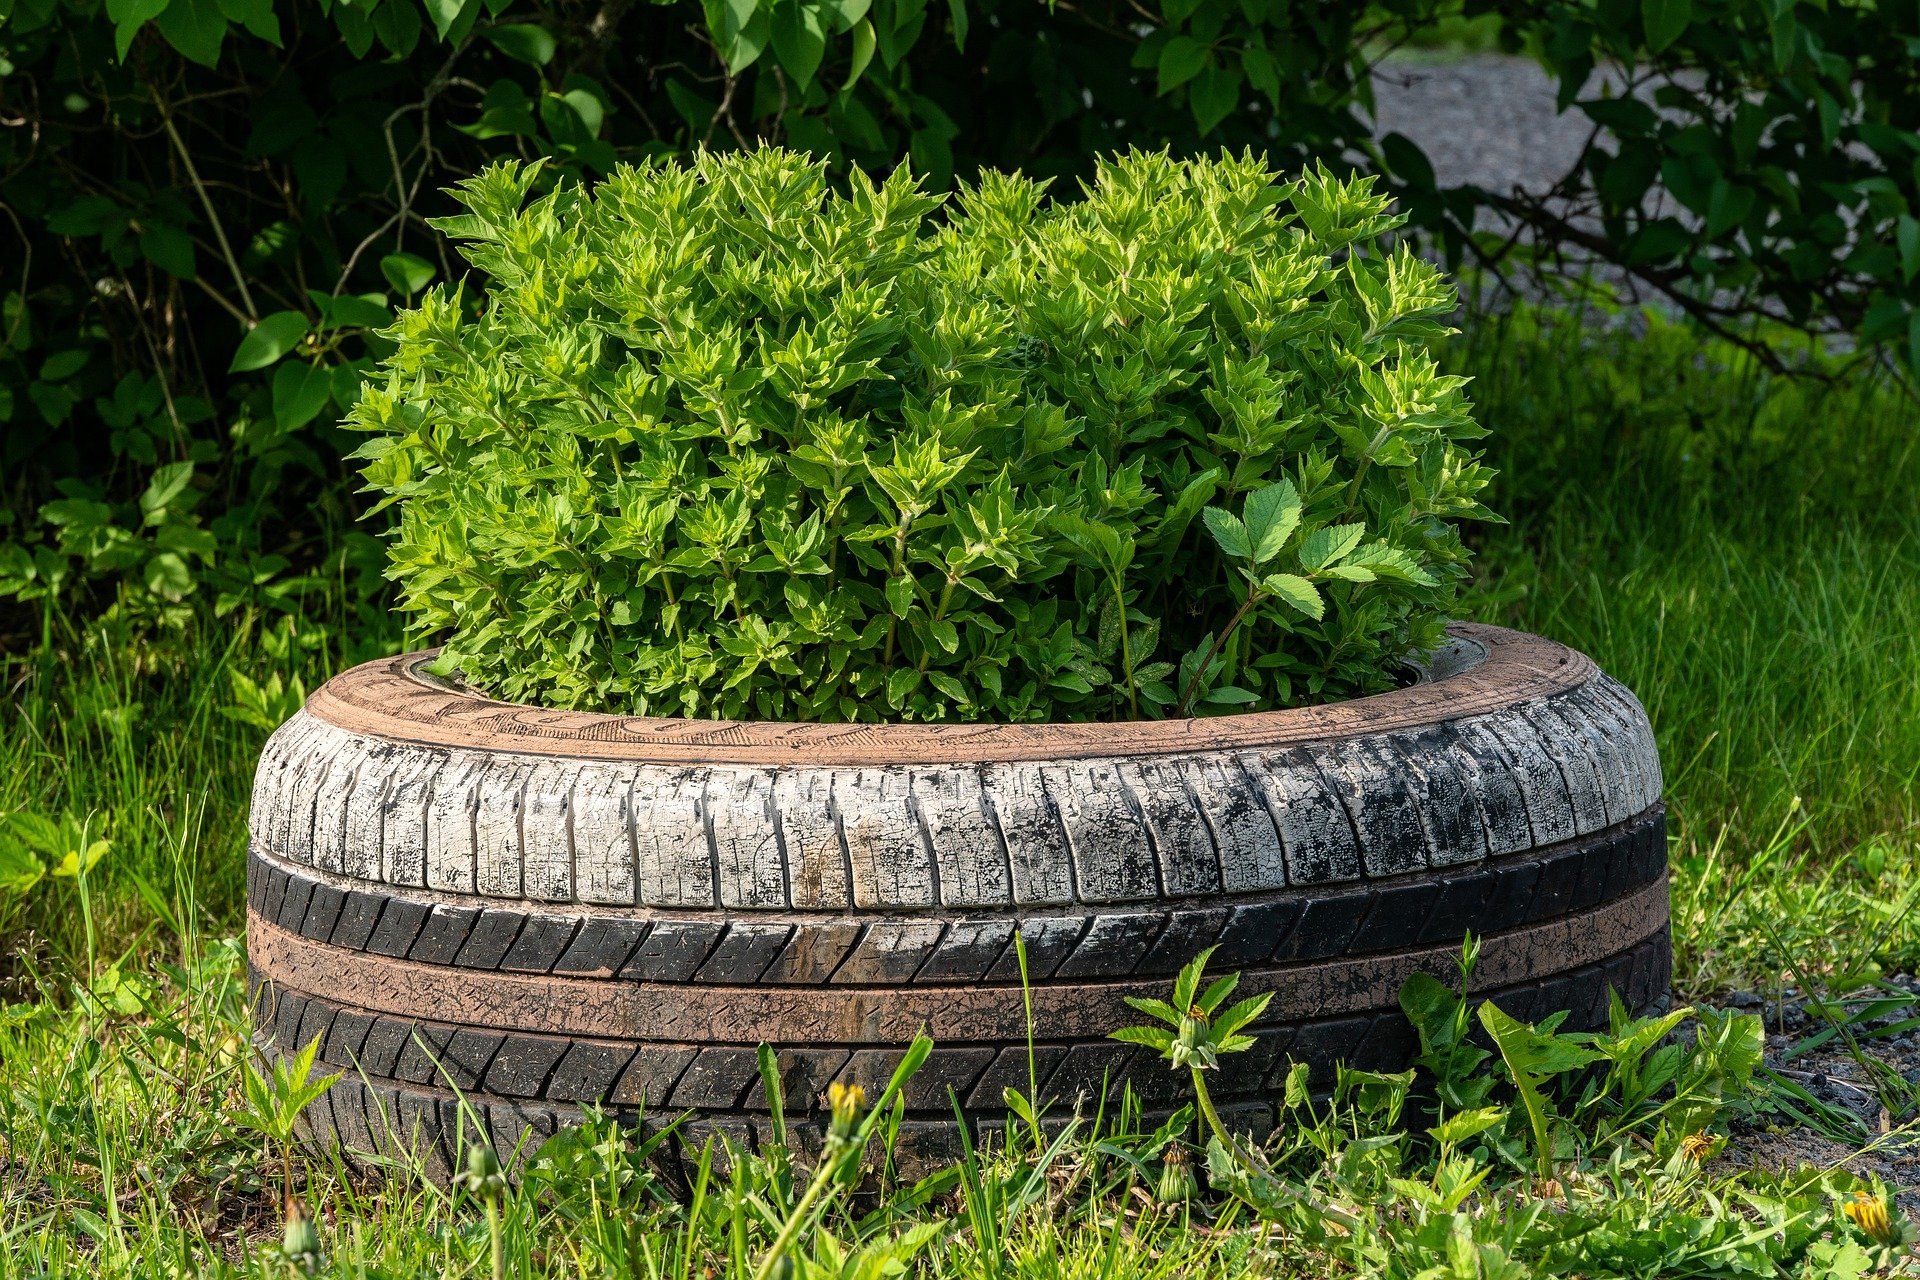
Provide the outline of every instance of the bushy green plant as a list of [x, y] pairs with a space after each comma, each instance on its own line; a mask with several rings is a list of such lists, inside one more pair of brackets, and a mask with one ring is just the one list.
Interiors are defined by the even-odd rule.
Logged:
[[500, 164], [460, 188], [467, 214], [441, 222], [490, 281], [484, 305], [462, 290], [433, 290], [388, 333], [399, 346], [354, 410], [369, 484], [401, 507], [391, 570], [420, 630], [447, 636], [447, 661], [477, 685], [512, 699], [648, 713], [809, 719], [1120, 718], [1329, 699], [1379, 690], [1403, 678], [1399, 658], [1435, 644], [1467, 558], [1453, 521], [1489, 515], [1476, 498], [1489, 475], [1463, 446], [1479, 435], [1459, 378], [1440, 372], [1426, 350], [1455, 296], [1435, 268], [1380, 241], [1399, 221], [1370, 183], [1315, 174], [1284, 183], [1255, 158], [1186, 161], [1138, 153], [1104, 164], [1080, 201], [1048, 203], [1041, 183], [993, 174], [960, 194], [948, 214], [904, 172], [835, 194], [818, 162], [771, 149], [619, 170], [592, 191], [564, 183], [537, 197], [538, 167]]

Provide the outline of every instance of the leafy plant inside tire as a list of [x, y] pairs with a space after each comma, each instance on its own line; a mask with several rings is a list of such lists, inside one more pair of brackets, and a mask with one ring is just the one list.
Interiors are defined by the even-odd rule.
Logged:
[[1105, 163], [1081, 200], [1049, 204], [1042, 183], [990, 174], [945, 209], [903, 172], [835, 194], [818, 162], [767, 150], [619, 169], [597, 188], [541, 184], [538, 166], [495, 165], [459, 189], [469, 213], [439, 223], [488, 279], [486, 298], [440, 287], [388, 331], [398, 347], [353, 411], [369, 485], [401, 508], [390, 570], [419, 631], [446, 638], [446, 665], [495, 695], [551, 705], [658, 714], [827, 720], [1119, 718], [1295, 703], [1365, 694], [1403, 679], [1401, 659], [1436, 644], [1467, 559], [1455, 521], [1487, 518], [1464, 379], [1441, 372], [1425, 350], [1455, 298], [1435, 268], [1380, 241], [1399, 221], [1369, 183], [1313, 174], [1284, 183], [1255, 158], [1187, 161], [1139, 153]]

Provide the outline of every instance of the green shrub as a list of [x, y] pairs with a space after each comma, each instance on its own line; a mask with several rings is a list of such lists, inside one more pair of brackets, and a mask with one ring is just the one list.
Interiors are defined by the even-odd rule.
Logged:
[[835, 195], [818, 163], [770, 149], [618, 170], [591, 192], [570, 184], [533, 199], [537, 168], [500, 164], [460, 188], [468, 213], [440, 224], [492, 280], [484, 307], [459, 291], [435, 290], [389, 332], [398, 346], [351, 416], [377, 436], [361, 450], [370, 486], [401, 505], [390, 570], [421, 631], [449, 633], [447, 661], [477, 685], [514, 700], [657, 714], [808, 719], [1111, 718], [1343, 698], [1396, 683], [1402, 656], [1435, 643], [1467, 558], [1452, 520], [1488, 516], [1475, 497], [1490, 475], [1461, 446], [1478, 435], [1458, 378], [1440, 373], [1425, 349], [1455, 297], [1436, 269], [1379, 241], [1398, 221], [1370, 185], [1317, 174], [1283, 184], [1256, 159], [1181, 162], [1141, 153], [1103, 165], [1081, 201], [1046, 203], [1041, 183], [989, 174], [933, 225], [940, 202], [903, 173]]

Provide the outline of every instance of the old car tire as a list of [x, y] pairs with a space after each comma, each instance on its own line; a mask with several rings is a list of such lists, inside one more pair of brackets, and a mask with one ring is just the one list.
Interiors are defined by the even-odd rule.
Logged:
[[[1175, 970], [1210, 945], [1215, 968], [1244, 971], [1243, 990], [1275, 992], [1250, 1051], [1224, 1061], [1213, 1094], [1242, 1124], [1261, 1128], [1291, 1061], [1325, 1081], [1336, 1062], [1394, 1069], [1415, 1050], [1396, 992], [1418, 970], [1450, 979], [1466, 932], [1483, 940], [1473, 988], [1526, 1019], [1570, 1009], [1570, 1025], [1602, 1025], [1612, 992], [1638, 1010], [1662, 999], [1670, 967], [1660, 764], [1646, 716], [1630, 692], [1566, 646], [1499, 628], [1462, 625], [1419, 683], [1347, 703], [1194, 721], [1028, 725], [804, 725], [660, 720], [560, 712], [493, 702], [422, 674], [420, 653], [366, 664], [331, 680], [268, 741], [258, 768], [251, 817], [249, 951], [263, 1054], [319, 1042], [319, 1060], [345, 1074], [308, 1115], [312, 1131], [357, 1152], [412, 1153], [444, 1179], [463, 1140], [526, 1151], [589, 1105], [683, 1121], [674, 1141], [763, 1141], [770, 1119], [756, 1046], [771, 1045], [787, 1112], [804, 1144], [829, 1080], [883, 1084], [917, 1030], [937, 1046], [907, 1091], [902, 1160], [934, 1160], [953, 1148], [952, 1097], [986, 1130], [1004, 1123], [1003, 1089], [1037, 1087], [1059, 1117], [1130, 1087], [1149, 1109], [1176, 1105], [1182, 1085], [1149, 1051], [1105, 1038], [1134, 1017], [1122, 997], [1163, 993]], [[1030, 1053], [1021, 956], [1033, 1011]]]

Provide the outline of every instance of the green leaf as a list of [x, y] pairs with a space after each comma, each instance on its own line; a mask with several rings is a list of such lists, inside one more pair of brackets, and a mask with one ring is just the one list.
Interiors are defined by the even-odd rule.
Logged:
[[810, 85], [823, 57], [825, 36], [819, 9], [813, 4], [789, 0], [774, 11], [771, 23], [771, 42], [780, 64], [802, 92]]
[[1300, 551], [1300, 563], [1310, 571], [1317, 571], [1346, 558], [1358, 545], [1365, 532], [1365, 525], [1356, 523], [1328, 526], [1315, 530], [1303, 540]]
[[884, 589], [890, 612], [897, 618], [905, 618], [913, 605], [916, 593], [913, 578], [904, 574], [898, 574], [887, 579]]
[[40, 379], [47, 382], [60, 382], [72, 377], [87, 365], [90, 355], [86, 349], [72, 349], [53, 353], [42, 364], [39, 375]]
[[168, 600], [178, 602], [194, 589], [194, 579], [184, 559], [176, 552], [160, 552], [149, 559], [144, 567], [142, 579], [148, 590]]
[[[476, 6], [479, 0], [422, 0], [438, 39], [445, 41], [450, 31], [469, 7]], [[340, 0], [343, 4], [348, 0]]]
[[381, 294], [367, 296], [345, 295], [330, 298], [316, 292], [313, 297], [322, 318], [317, 328], [322, 331], [344, 328], [380, 329], [392, 324], [393, 314]]
[[1502, 1123], [1507, 1115], [1506, 1109], [1501, 1107], [1486, 1107], [1460, 1112], [1449, 1116], [1438, 1125], [1428, 1130], [1437, 1143], [1445, 1145], [1456, 1145]]
[[1248, 497], [1244, 510], [1244, 524], [1252, 546], [1251, 558], [1257, 566], [1278, 556], [1298, 525], [1301, 513], [1301, 502], [1296, 488], [1290, 480], [1282, 480], [1258, 490]]
[[217, 65], [228, 26], [228, 21], [216, 0], [171, 0], [157, 16], [154, 23], [165, 39], [183, 56], [194, 62], [210, 67]]
[[1182, 1011], [1176, 1009], [1164, 1001], [1149, 997], [1124, 996], [1123, 1000], [1130, 1007], [1166, 1023], [1171, 1027], [1178, 1028], [1184, 1015]]
[[278, 48], [282, 46], [280, 27], [273, 6], [273, 0], [219, 0], [222, 12], [231, 22], [239, 24], [251, 34]]
[[142, 253], [150, 262], [178, 278], [189, 280], [195, 279], [197, 274], [194, 249], [191, 238], [181, 229], [163, 224], [155, 223], [145, 226], [140, 234], [139, 243]]
[[108, 17], [115, 25], [115, 43], [116, 57], [123, 63], [133, 40], [144, 26], [165, 11], [169, 0], [108, 0], [106, 7]]
[[293, 349], [309, 332], [308, 320], [301, 312], [281, 311], [265, 317], [242, 339], [229, 367], [229, 373], [246, 372], [267, 367]]
[[57, 878], [75, 879], [89, 872], [110, 852], [111, 843], [104, 839], [93, 839], [82, 849], [77, 842], [65, 850], [61, 855], [48, 869], [50, 875]]
[[189, 488], [195, 469], [193, 461], [185, 461], [164, 465], [156, 468], [139, 500], [139, 505], [148, 525], [158, 523], [159, 519]]
[[[557, 43], [553, 35], [543, 26], [529, 23], [513, 23], [485, 28], [480, 34], [507, 56], [536, 67], [544, 67], [552, 60], [557, 49]], [[410, 294], [425, 286], [424, 282], [409, 289], [404, 289], [396, 283], [396, 291]], [[411, 258], [413, 255], [389, 255], [389, 258], [402, 256]], [[427, 279], [431, 279], [432, 270], [429, 266]]]
[[1194, 77], [1189, 92], [1189, 105], [1195, 119], [1197, 131], [1203, 136], [1211, 134], [1238, 105], [1242, 76], [1239, 68], [1210, 63]]
[[862, 18], [853, 29], [853, 46], [849, 72], [842, 85], [843, 90], [851, 88], [860, 78], [870, 63], [876, 47], [876, 38], [873, 26], [869, 20]]
[[342, 413], [349, 411], [358, 399], [364, 384], [364, 373], [352, 363], [334, 366], [331, 377], [332, 395], [335, 404]]
[[275, 371], [272, 383], [272, 405], [276, 423], [283, 432], [293, 432], [311, 421], [331, 402], [333, 385], [331, 370], [323, 366], [309, 365], [301, 361], [289, 361], [280, 365]]
[[1307, 579], [1291, 574], [1280, 573], [1267, 575], [1261, 579], [1260, 585], [1266, 591], [1298, 611], [1317, 621], [1323, 619], [1325, 614], [1325, 603], [1317, 588]]
[[1158, 93], [1164, 95], [1195, 77], [1206, 63], [1210, 52], [1208, 46], [1189, 36], [1177, 34], [1162, 47], [1158, 61]]
[[896, 709], [902, 706], [907, 698], [918, 686], [921, 680], [922, 673], [910, 667], [903, 667], [892, 672], [887, 681], [887, 697], [890, 704]]
[[45, 876], [45, 865], [23, 844], [0, 836], [0, 893], [22, 893], [31, 888]]
[[1534, 1133], [1537, 1165], [1542, 1178], [1553, 1176], [1553, 1146], [1550, 1130], [1551, 1117], [1542, 1087], [1549, 1078], [1584, 1067], [1604, 1056], [1572, 1036], [1563, 1036], [1519, 1022], [1487, 1000], [1478, 1007], [1478, 1019], [1500, 1053], [1520, 1095]]
[[1652, 53], [1660, 53], [1673, 44], [1686, 29], [1692, 18], [1691, 0], [1642, 0], [1642, 17], [1647, 49]]
[[1163, 1055], [1167, 1054], [1172, 1048], [1174, 1037], [1173, 1033], [1164, 1029], [1142, 1026], [1120, 1028], [1110, 1033], [1108, 1038], [1124, 1042], [1138, 1044], [1150, 1048]]
[[1295, 1110], [1307, 1102], [1309, 1095], [1309, 1064], [1302, 1062], [1295, 1062], [1289, 1068], [1283, 1091], [1283, 1105], [1289, 1110]]
[[1209, 532], [1224, 553], [1232, 559], [1249, 560], [1253, 555], [1253, 545], [1247, 528], [1240, 519], [1221, 508], [1207, 507], [1202, 511], [1202, 518]]

